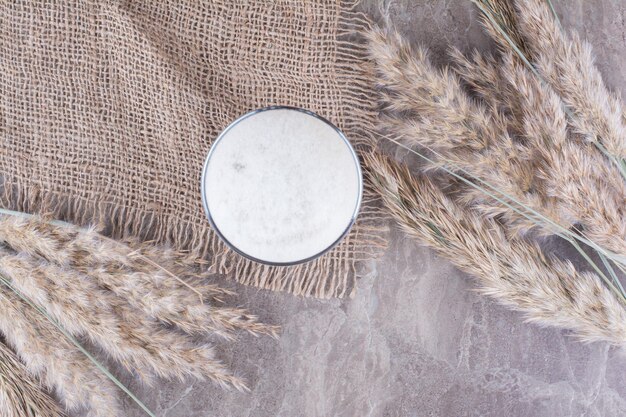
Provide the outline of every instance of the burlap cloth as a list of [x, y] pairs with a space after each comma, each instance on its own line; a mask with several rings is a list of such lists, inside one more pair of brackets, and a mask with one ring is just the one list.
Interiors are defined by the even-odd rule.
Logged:
[[361, 65], [364, 52], [356, 38], [368, 22], [349, 4], [332, 0], [198, 1], [180, 0], [96, 1], [2, 2], [0, 16], [0, 174], [3, 178], [2, 206], [16, 210], [51, 213], [60, 218], [80, 224], [104, 221], [113, 237], [137, 236], [196, 251], [209, 258], [216, 272], [259, 287], [321, 297], [341, 297], [351, 293], [361, 262], [372, 258], [383, 243], [369, 189], [358, 222], [344, 242], [317, 261], [293, 267], [270, 267], [251, 263], [227, 249], [210, 229], [200, 199], [200, 178], [203, 162], [213, 139], [231, 121], [251, 109], [273, 105], [290, 105], [311, 109], [335, 123], [361, 152], [369, 147], [374, 113], [369, 84]]

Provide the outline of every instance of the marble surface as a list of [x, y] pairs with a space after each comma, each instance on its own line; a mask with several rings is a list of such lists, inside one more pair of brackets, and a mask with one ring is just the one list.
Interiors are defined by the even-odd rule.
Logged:
[[[161, 417], [240, 416], [313, 416], [377, 417], [388, 416], [547, 416], [626, 416], [626, 357], [618, 350], [600, 343], [585, 345], [573, 340], [566, 332], [523, 323], [522, 317], [473, 292], [472, 280], [432, 253], [394, 230], [389, 248], [383, 258], [372, 264], [372, 271], [359, 282], [355, 299], [319, 301], [239, 287], [241, 303], [271, 322], [284, 326], [280, 341], [242, 335], [237, 344], [220, 348], [220, 357], [248, 380], [253, 390], [249, 394], [225, 391], [207, 382], [183, 383], [163, 382], [147, 388], [127, 380], [133, 390]], [[429, 44], [437, 59], [443, 60], [446, 45], [453, 44], [467, 50], [475, 47], [485, 51], [492, 48], [480, 28], [469, 0], [365, 0], [361, 8], [381, 24], [394, 24], [414, 42]], [[626, 3], [622, 0], [553, 0], [566, 27], [574, 27], [594, 44], [599, 65], [608, 83], [624, 96], [626, 92]], [[143, 416], [142, 412], [126, 401], [127, 416]]]

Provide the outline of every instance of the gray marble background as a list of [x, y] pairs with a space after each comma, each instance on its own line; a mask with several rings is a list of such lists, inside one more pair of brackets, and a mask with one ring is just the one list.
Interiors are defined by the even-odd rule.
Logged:
[[[235, 345], [220, 347], [220, 357], [250, 382], [252, 393], [227, 392], [207, 382], [181, 383], [163, 381], [154, 387], [143, 387], [132, 381], [125, 381], [161, 417], [238, 416], [311, 416], [377, 417], [382, 416], [626, 416], [626, 358], [620, 351], [600, 343], [584, 345], [573, 340], [566, 332], [525, 324], [520, 314], [512, 312], [473, 292], [471, 279], [421, 246], [393, 231], [390, 247], [382, 259], [371, 265], [373, 271], [360, 281], [355, 299], [320, 301], [240, 287], [240, 302], [269, 321], [284, 326], [280, 341], [243, 335]], [[365, 0], [360, 8], [383, 25], [393, 24], [413, 42], [427, 44], [442, 63], [447, 45], [486, 50], [493, 48], [483, 34], [470, 0]], [[626, 91], [626, 2], [622, 0], [553, 0], [566, 28], [575, 28], [594, 45], [599, 65], [608, 84], [624, 96]], [[125, 403], [128, 417], [144, 415], [129, 401]]]

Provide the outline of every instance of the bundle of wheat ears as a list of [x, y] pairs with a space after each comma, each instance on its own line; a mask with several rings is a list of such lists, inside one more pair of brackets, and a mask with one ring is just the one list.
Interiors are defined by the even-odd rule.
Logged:
[[[373, 181], [395, 219], [407, 233], [428, 244], [458, 266], [476, 277], [482, 291], [504, 304], [524, 312], [531, 321], [568, 329], [585, 341], [603, 340], [616, 345], [626, 345], [626, 296], [619, 278], [626, 261], [626, 186], [625, 182], [626, 138], [626, 114], [619, 98], [608, 90], [593, 62], [590, 46], [574, 33], [566, 34], [547, 0], [475, 0], [485, 27], [498, 46], [497, 57], [474, 54], [469, 57], [454, 49], [451, 54], [452, 66], [440, 69], [432, 65], [425, 49], [412, 49], [397, 33], [374, 30], [370, 35], [370, 51], [381, 90], [381, 136], [417, 154], [422, 162], [411, 172], [377, 153], [369, 157]], [[542, 254], [539, 244], [548, 236], [557, 236], [572, 245], [586, 262], [584, 270], [578, 272], [570, 262]]]
[[[213, 347], [196, 336], [217, 335], [229, 340], [237, 329], [256, 334], [276, 335], [277, 328], [262, 323], [242, 309], [222, 306], [222, 299], [233, 293], [206, 281], [197, 257], [147, 243], [115, 241], [104, 237], [93, 228], [80, 228], [18, 213], [2, 212], [0, 220], [0, 333], [24, 364], [25, 369], [7, 365], [0, 367], [0, 399], [15, 415], [58, 416], [46, 393], [40, 392], [42, 387], [56, 393], [67, 410], [87, 409], [92, 416], [121, 416], [117, 385], [128, 393], [149, 414], [153, 414], [95, 359], [78, 341], [86, 341], [145, 382], [150, 383], [152, 377], [175, 378], [208, 378], [222, 385], [246, 390], [244, 382], [233, 374], [217, 359]], [[27, 383], [15, 375], [27, 372], [39, 382]], [[29, 414], [19, 413], [28, 408], [36, 410]]]

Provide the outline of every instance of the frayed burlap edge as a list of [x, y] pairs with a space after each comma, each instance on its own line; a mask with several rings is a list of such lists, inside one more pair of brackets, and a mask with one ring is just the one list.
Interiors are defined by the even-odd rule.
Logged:
[[[188, 250], [210, 259], [212, 272], [222, 274], [243, 284], [274, 291], [284, 291], [295, 295], [322, 298], [354, 296], [357, 277], [368, 271], [367, 263], [381, 254], [386, 246], [388, 231], [378, 198], [366, 182], [362, 206], [357, 220], [351, 231], [339, 245], [318, 259], [304, 264], [286, 267], [262, 265], [243, 258], [225, 246], [213, 232], [208, 232], [208, 228], [179, 218], [170, 214], [157, 213], [139, 208], [116, 205], [112, 202], [87, 200], [78, 196], [68, 197], [54, 190], [43, 190], [36, 185], [26, 184], [9, 173], [3, 173], [0, 179], [0, 202], [5, 208], [33, 213], [41, 213], [81, 225], [97, 223], [106, 225], [106, 233], [115, 238], [137, 237], [171, 245], [178, 249]], [[366, 49], [361, 35], [371, 26], [366, 16], [355, 10], [358, 0], [339, 3], [336, 71], [338, 82], [345, 87], [346, 94], [343, 98], [342, 110], [353, 114], [342, 128], [360, 155], [367, 153], [375, 143], [373, 135], [376, 112], [370, 75], [366, 68]], [[365, 178], [369, 167], [363, 166]]]

